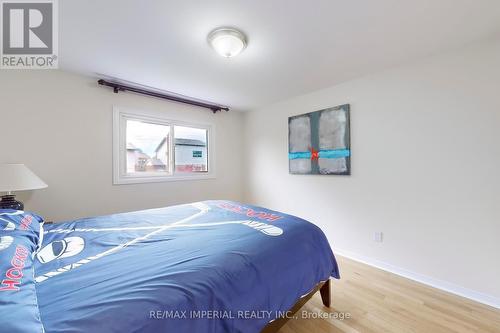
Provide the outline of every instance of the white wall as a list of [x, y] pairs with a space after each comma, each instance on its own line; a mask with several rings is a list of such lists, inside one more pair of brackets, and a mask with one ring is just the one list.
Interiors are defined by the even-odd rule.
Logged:
[[[245, 199], [249, 202], [298, 215], [314, 222], [324, 230], [334, 248], [351, 256], [401, 272], [427, 282], [500, 307], [500, 90], [500, 41], [471, 46], [455, 53], [426, 59], [415, 64], [372, 75], [255, 110], [245, 115]], [[328, 176], [292, 175], [288, 174], [287, 117], [346, 103], [351, 103], [352, 176]], [[374, 231], [384, 231], [384, 243], [376, 243], [372, 240]]]
[[[67, 219], [157, 207], [206, 199], [227, 199], [240, 200], [242, 193], [240, 183], [241, 175], [242, 115], [235, 112], [213, 114], [208, 110], [128, 93], [114, 94], [111, 89], [98, 86], [95, 79], [59, 71], [11, 71], [3, 70], [0, 74], [0, 163], [24, 163], [49, 185], [48, 189], [21, 193], [20, 197], [25, 203], [26, 209], [40, 213], [49, 220]], [[200, 123], [213, 122], [216, 128], [216, 179], [131, 185], [112, 186], [112, 105], [162, 112], [169, 118]]]

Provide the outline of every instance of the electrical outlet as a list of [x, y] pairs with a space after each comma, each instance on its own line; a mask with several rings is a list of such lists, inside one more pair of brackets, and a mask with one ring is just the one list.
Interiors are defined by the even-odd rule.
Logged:
[[374, 243], [375, 242], [379, 242], [379, 243], [383, 242], [383, 233], [381, 232], [375, 232], [373, 236]]

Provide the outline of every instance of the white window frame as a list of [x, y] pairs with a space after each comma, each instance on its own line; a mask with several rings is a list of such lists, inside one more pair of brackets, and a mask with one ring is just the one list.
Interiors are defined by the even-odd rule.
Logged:
[[[202, 124], [184, 121], [170, 119], [159, 113], [134, 110], [127, 108], [113, 106], [113, 183], [114, 185], [162, 182], [210, 179], [216, 178], [215, 167], [215, 124]], [[136, 120], [148, 122], [155, 124], [170, 126], [170, 133], [172, 138], [169, 149], [171, 173], [166, 175], [165, 174], [149, 173], [144, 172], [131, 174], [126, 171], [126, 120]], [[208, 172], [190, 173], [175, 172], [175, 139], [174, 126], [185, 126], [207, 130], [207, 146]]]

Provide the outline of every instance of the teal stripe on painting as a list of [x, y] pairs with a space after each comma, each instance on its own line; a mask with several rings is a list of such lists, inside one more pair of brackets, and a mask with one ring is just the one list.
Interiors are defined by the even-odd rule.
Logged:
[[[350, 155], [350, 150], [348, 149], [334, 149], [330, 150], [320, 150], [319, 153], [319, 158], [324, 158], [331, 159], [349, 157]], [[289, 158], [290, 160], [297, 159], [311, 159], [311, 152], [292, 152], [294, 153], [289, 153]]]
[[294, 153], [289, 153], [289, 158], [290, 160], [297, 159], [311, 159], [311, 152], [292, 152]]
[[350, 150], [348, 149], [336, 149], [332, 150], [320, 150], [319, 154], [319, 158], [329, 158], [333, 159], [336, 158], [340, 158], [349, 157], [350, 155]]

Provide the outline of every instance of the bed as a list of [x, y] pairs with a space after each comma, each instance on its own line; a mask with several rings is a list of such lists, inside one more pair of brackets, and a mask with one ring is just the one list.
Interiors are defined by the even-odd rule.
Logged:
[[47, 333], [70, 332], [177, 332], [276, 332], [290, 314], [320, 288], [325, 305], [329, 305], [329, 277], [339, 278], [339, 271], [333, 253], [323, 232], [315, 225], [296, 217], [262, 208], [229, 201], [205, 201], [171, 207], [83, 219], [44, 226], [43, 241], [34, 263], [35, 278], [41, 319]]

